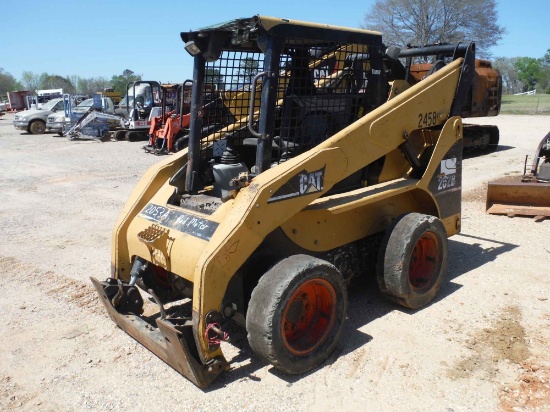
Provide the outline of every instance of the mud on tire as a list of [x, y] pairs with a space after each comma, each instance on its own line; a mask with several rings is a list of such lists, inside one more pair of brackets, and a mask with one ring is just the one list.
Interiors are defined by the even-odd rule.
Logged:
[[377, 264], [377, 279], [380, 290], [392, 300], [406, 307], [417, 309], [426, 305], [435, 297], [443, 279], [447, 267], [448, 247], [446, 232], [442, 222], [437, 217], [414, 213], [408, 213], [397, 218], [387, 230], [380, 249]]
[[29, 124], [28, 128], [28, 132], [32, 134], [44, 134], [46, 130], [46, 126], [44, 122], [40, 120], [34, 120]]
[[332, 352], [336, 346], [340, 337], [347, 310], [347, 291], [341, 274], [334, 266], [325, 261], [305, 255], [294, 255], [280, 261], [265, 273], [252, 293], [247, 312], [246, 325], [250, 345], [256, 354], [266, 362], [289, 374], [300, 374], [321, 364]]

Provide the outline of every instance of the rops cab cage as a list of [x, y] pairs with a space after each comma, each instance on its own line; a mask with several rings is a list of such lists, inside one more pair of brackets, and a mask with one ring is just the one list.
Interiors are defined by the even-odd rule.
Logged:
[[[385, 98], [383, 91], [388, 86], [383, 77], [383, 52], [380, 35], [364, 31], [349, 32], [312, 26], [287, 25], [283, 24], [268, 29], [270, 22], [252, 19], [237, 21], [210, 28], [207, 32], [181, 33], [188, 51], [194, 55], [194, 81], [192, 93], [192, 112], [204, 111], [204, 115], [192, 119], [189, 142], [190, 158], [194, 160], [188, 164], [186, 190], [194, 191], [211, 182], [204, 181], [203, 167], [212, 159], [215, 163], [227, 164], [227, 156], [222, 159], [223, 153], [229, 145], [230, 158], [233, 162], [235, 154], [254, 176], [288, 159], [305, 152], [347, 126], [380, 104]], [[213, 99], [224, 103], [215, 110], [210, 109]], [[224, 128], [219, 134], [210, 132]]]

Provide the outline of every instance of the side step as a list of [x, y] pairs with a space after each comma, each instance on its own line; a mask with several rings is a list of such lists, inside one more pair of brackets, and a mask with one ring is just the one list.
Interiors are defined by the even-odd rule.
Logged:
[[533, 216], [538, 220], [542, 220], [546, 217], [550, 217], [550, 183], [506, 182], [489, 182], [487, 190], [486, 208], [486, 212], [492, 214], [499, 214], [511, 217], [518, 215], [527, 216]]

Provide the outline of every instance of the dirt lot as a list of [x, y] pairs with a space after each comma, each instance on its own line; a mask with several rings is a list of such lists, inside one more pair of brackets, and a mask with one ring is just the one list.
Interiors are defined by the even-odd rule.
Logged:
[[88, 276], [108, 277], [110, 262], [110, 231], [128, 195], [146, 168], [160, 159], [143, 153], [138, 142], [72, 142], [51, 134], [34, 136], [14, 130], [11, 115], [0, 117], [0, 141], [3, 151], [0, 161], [0, 314], [0, 410], [14, 409], [27, 411], [134, 410], [330, 410], [493, 411], [550, 410], [550, 219], [537, 224], [529, 218], [508, 218], [484, 214], [485, 187], [487, 180], [521, 173], [525, 154], [531, 154], [550, 126], [550, 116], [502, 116], [484, 121], [501, 127], [501, 148], [495, 153], [464, 160], [463, 233], [450, 239], [450, 257], [447, 279], [435, 301], [421, 311], [406, 311], [385, 300], [374, 287], [350, 290], [350, 314], [337, 352], [320, 368], [300, 377], [289, 377], [261, 363], [252, 353], [241, 330], [233, 330], [233, 344], [224, 344], [224, 350], [233, 367], [206, 391], [200, 390], [122, 332], [107, 317], [93, 292]]

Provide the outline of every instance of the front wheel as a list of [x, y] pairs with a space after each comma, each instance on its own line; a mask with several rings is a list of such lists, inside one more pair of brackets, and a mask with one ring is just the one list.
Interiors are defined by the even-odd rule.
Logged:
[[437, 217], [416, 213], [409, 213], [396, 218], [386, 233], [380, 249], [377, 264], [377, 280], [381, 291], [391, 299], [406, 307], [417, 309], [426, 305], [434, 298], [442, 282], [447, 267], [448, 246], [446, 232], [443, 224]]
[[305, 255], [295, 255], [282, 260], [265, 273], [252, 293], [247, 313], [246, 324], [250, 346], [259, 357], [288, 374], [299, 374], [318, 366], [332, 353], [340, 337], [347, 310], [347, 294], [342, 275], [334, 266], [325, 261]]
[[41, 134], [45, 133], [46, 129], [45, 124], [43, 121], [39, 120], [35, 120], [30, 123], [30, 124], [28, 128], [29, 133], [34, 134]]

